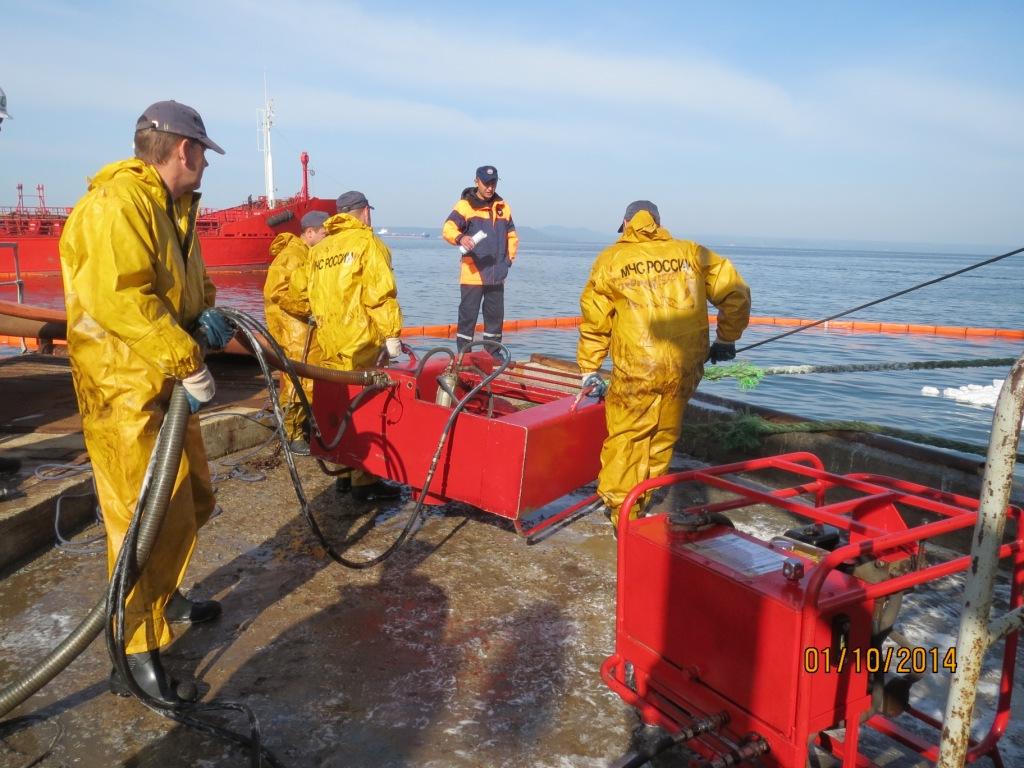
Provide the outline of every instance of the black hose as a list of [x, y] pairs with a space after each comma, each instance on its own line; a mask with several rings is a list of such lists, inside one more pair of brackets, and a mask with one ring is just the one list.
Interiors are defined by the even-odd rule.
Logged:
[[[455, 358], [455, 354], [449, 347], [433, 347], [423, 354], [419, 361], [414, 373], [414, 394], [417, 399], [420, 395], [419, 390], [419, 379], [427, 361], [434, 355], [443, 353], [449, 355], [450, 362], [454, 362]], [[453, 401], [456, 399], [453, 393], [447, 393], [452, 395]]]
[[[379, 554], [365, 560], [354, 560], [337, 551], [327, 538], [314, 516], [296, 468], [290, 447], [285, 435], [283, 411], [277, 398], [271, 400], [285, 459], [302, 513], [315, 537], [331, 559], [350, 569], [366, 569], [383, 561], [396, 552], [409, 537], [415, 525], [421, 518], [424, 503], [434, 476], [443, 447], [458, 415], [481, 389], [487, 386], [507, 368], [511, 361], [509, 350], [504, 345], [481, 341], [469, 344], [458, 355], [459, 362], [470, 347], [483, 345], [500, 352], [503, 358], [502, 362], [469, 391], [454, 407], [443, 429], [421, 492], [412, 513], [395, 541]], [[284, 371], [291, 381], [303, 409], [310, 420], [311, 439], [315, 439], [326, 450], [332, 450], [339, 444], [354, 411], [368, 397], [394, 383], [382, 371], [375, 384], [371, 384], [350, 403], [338, 431], [330, 441], [325, 441], [300, 381], [284, 351], [263, 325], [246, 313], [230, 309], [220, 309], [247, 338], [264, 375], [269, 391], [273, 391], [273, 378], [261, 345], [255, 339], [256, 332], [263, 335], [283, 364]], [[421, 371], [426, 360], [432, 355], [443, 351], [451, 355], [450, 350], [439, 347], [431, 350], [422, 358], [416, 370]]]
[[17, 681], [0, 692], [0, 717], [4, 716], [48, 683], [88, 647], [98, 634], [106, 628], [108, 650], [115, 668], [130, 691], [154, 711], [212, 735], [223, 737], [251, 750], [251, 764], [258, 768], [265, 759], [270, 766], [280, 766], [279, 762], [260, 745], [259, 724], [247, 706], [228, 702], [193, 705], [192, 710], [235, 710], [247, 714], [250, 725], [250, 738], [175, 710], [148, 695], [138, 686], [129, 668], [124, 647], [124, 606], [127, 596], [145, 565], [160, 530], [174, 486], [180, 462], [190, 411], [183, 387], [176, 383], [142, 483], [136, 509], [119, 552], [107, 592], [80, 624], [41, 662]]
[[[0, 692], [0, 717], [4, 716], [47, 684], [84, 651], [104, 628], [108, 617], [106, 596], [97, 603], [82, 622], [44, 659], [21, 678]], [[137, 561], [140, 568], [146, 561], [165, 513], [171, 490], [166, 488], [166, 480], [161, 478], [158, 457], [166, 457], [173, 446], [169, 443], [173, 439], [177, 444], [177, 456], [179, 460], [188, 412], [187, 401], [179, 384], [174, 390], [184, 404], [185, 416], [181, 424], [171, 418], [170, 411], [160, 430], [143, 484], [135, 517], [143, 519], [146, 523], [139, 536]], [[148, 485], [155, 475], [157, 495], [150, 496]], [[177, 471], [177, 464], [173, 465], [170, 475], [171, 489]]]
[[1017, 249], [941, 276], [886, 296], [799, 327], [753, 344], [737, 349], [735, 353], [745, 352], [755, 348], [806, 330], [875, 305], [972, 270], [988, 265], [1017, 254], [1024, 252], [1024, 247]]
[[727, 712], [723, 712], [702, 718], [673, 733], [664, 735], [655, 742], [633, 752], [626, 754], [611, 764], [608, 768], [639, 768], [658, 755], [677, 745], [690, 741], [700, 735], [719, 730], [729, 719]]

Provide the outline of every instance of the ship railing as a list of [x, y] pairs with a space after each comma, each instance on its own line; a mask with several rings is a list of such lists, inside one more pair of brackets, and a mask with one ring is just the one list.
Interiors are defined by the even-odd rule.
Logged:
[[[10, 250], [13, 261], [13, 268], [11, 271], [14, 275], [13, 280], [0, 281], [0, 286], [14, 285], [16, 290], [18, 304], [24, 303], [24, 282], [21, 277], [20, 272], [20, 266], [18, 250], [18, 244], [15, 242], [8, 242], [0, 241], [0, 255]], [[21, 352], [24, 353], [28, 350], [26, 339], [22, 337], [21, 342]], [[0, 274], [6, 271], [0, 270]]]
[[[959, 768], [992, 745], [975, 744], [971, 737], [971, 728], [983, 663], [987, 651], [1000, 640], [1006, 639], [1008, 660], [1013, 661], [1020, 631], [1024, 625], [1024, 609], [1016, 608], [996, 618], [992, 618], [993, 592], [999, 564], [998, 551], [1002, 542], [1024, 409], [1024, 355], [1014, 365], [1005, 380], [997, 400], [982, 482], [981, 500], [972, 540], [971, 557], [972, 567], [966, 583], [957, 642], [957, 664], [947, 698], [937, 768]], [[993, 729], [996, 739], [1007, 728], [1010, 715], [1008, 691], [1003, 691]], [[1022, 588], [1021, 579], [1014, 577], [1010, 598]], [[1015, 563], [1020, 564], [1024, 553], [1018, 553]]]

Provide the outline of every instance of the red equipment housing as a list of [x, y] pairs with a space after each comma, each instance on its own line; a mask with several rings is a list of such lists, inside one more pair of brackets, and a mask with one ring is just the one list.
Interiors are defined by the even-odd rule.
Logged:
[[[938, 536], [974, 526], [979, 501], [891, 478], [867, 474], [831, 475], [813, 454], [795, 453], [660, 477], [637, 485], [624, 502], [618, 528], [618, 574], [615, 653], [602, 665], [602, 677], [645, 721], [675, 733], [724, 714], [726, 729], [686, 742], [699, 757], [694, 764], [718, 766], [745, 764], [783, 768], [804, 768], [814, 744], [840, 757], [843, 768], [863, 768], [876, 765], [858, 751], [860, 724], [884, 734], [933, 762], [938, 757], [937, 745], [883, 713], [890, 703], [884, 671], [898, 671], [898, 659], [912, 655], [885, 641], [905, 590], [968, 569], [969, 555], [925, 566], [923, 544]], [[720, 513], [759, 504], [767, 505], [842, 532], [832, 551], [783, 538], [767, 542], [733, 529]], [[630, 520], [628, 510], [650, 489], [685, 483], [706, 494], [708, 488], [727, 492], [725, 500]], [[1006, 637], [997, 712], [988, 735], [970, 748], [968, 763], [986, 755], [1002, 767], [997, 744], [1008, 723], [1018, 634]], [[1000, 548], [999, 556], [1012, 559], [1010, 610], [1022, 604], [1024, 550], [1018, 507], [1009, 507], [1007, 514], [1018, 523], [1016, 538]], [[758, 471], [796, 475], [798, 484], [771, 491], [758, 490], [727, 476]], [[955, 665], [955, 650], [922, 651], [925, 668]], [[941, 732], [941, 722], [904, 701], [905, 712]], [[824, 732], [847, 725], [843, 741]], [[913, 672], [921, 672], [916, 648]]]
[[[424, 501], [435, 505], [457, 500], [513, 521], [519, 534], [530, 536], [578, 511], [587, 501], [572, 506], [527, 527], [524, 520], [544, 506], [595, 479], [600, 466], [600, 447], [606, 435], [604, 403], [587, 399], [577, 409], [573, 403], [579, 391], [579, 376], [538, 365], [513, 362], [458, 415], [444, 446], [439, 464]], [[346, 418], [350, 421], [337, 447], [327, 452], [312, 440], [313, 454], [333, 463], [358, 468], [412, 487], [421, 493], [431, 462], [453, 407], [435, 404], [439, 378], [448, 368], [448, 358], [427, 359], [418, 374], [415, 358], [407, 366], [385, 369], [396, 385], [375, 393], [357, 403], [362, 387], [315, 380], [313, 404], [315, 418], [329, 441]], [[465, 354], [454, 393], [459, 399], [495, 369], [495, 360], [486, 352]]]

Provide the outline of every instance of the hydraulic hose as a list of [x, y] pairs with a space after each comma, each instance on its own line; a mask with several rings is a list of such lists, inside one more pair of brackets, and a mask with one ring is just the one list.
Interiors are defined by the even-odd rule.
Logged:
[[611, 764], [608, 768], [640, 768], [645, 765], [658, 755], [677, 745], [686, 743], [700, 735], [719, 730], [728, 720], [728, 714], [724, 712], [700, 719], [672, 734], [667, 734], [659, 738], [656, 742], [634, 752], [628, 753]]
[[[136, 515], [139, 520], [139, 531], [135, 556], [140, 570], [146, 562], [162, 523], [177, 472], [189, 413], [184, 391], [179, 384], [175, 384], [170, 408], [161, 428], [143, 483]], [[43, 660], [19, 679], [0, 692], [0, 717], [4, 716], [47, 684], [84, 651], [104, 628], [107, 622], [107, 596], [103, 597], [93, 608], [82, 622]]]
[[[351, 559], [341, 553], [330, 543], [314, 517], [295, 465], [293, 456], [284, 432], [284, 416], [277, 398], [271, 400], [285, 459], [302, 513], [315, 537], [331, 559], [350, 569], [366, 569], [381, 562], [396, 552], [409, 537], [420, 518], [444, 445], [457, 417], [474, 397], [506, 369], [511, 361], [508, 349], [502, 345], [482, 341], [470, 343], [456, 358], [460, 364], [465, 352], [473, 346], [483, 346], [500, 354], [502, 362], [485, 376], [456, 403], [442, 431], [420, 494], [412, 513], [395, 541], [379, 554], [361, 561]], [[222, 307], [223, 312], [243, 334], [245, 347], [251, 349], [264, 374], [269, 390], [273, 392], [273, 381], [269, 365], [271, 357], [277, 358], [281, 368], [289, 378], [301, 405], [310, 420], [311, 439], [315, 439], [324, 449], [330, 451], [339, 444], [354, 411], [363, 401], [377, 392], [394, 384], [385, 371], [378, 370], [358, 371], [337, 371], [310, 366], [315, 378], [324, 378], [320, 372], [346, 375], [331, 377], [336, 380], [367, 387], [352, 400], [334, 438], [325, 440], [297, 374], [303, 367], [288, 358], [281, 347], [263, 325], [245, 312]], [[436, 347], [426, 354], [416, 370], [421, 373], [425, 361], [434, 354], [443, 352], [452, 355], [451, 351]], [[326, 474], [333, 474], [320, 462]]]

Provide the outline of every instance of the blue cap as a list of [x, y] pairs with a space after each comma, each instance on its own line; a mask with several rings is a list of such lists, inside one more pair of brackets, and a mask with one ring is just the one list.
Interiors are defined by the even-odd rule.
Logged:
[[303, 230], [310, 228], [316, 229], [322, 226], [329, 216], [327, 213], [319, 210], [314, 210], [306, 213], [302, 218], [300, 223]]
[[491, 166], [482, 166], [476, 169], [476, 178], [485, 183], [497, 182], [498, 178], [498, 173], [495, 167]]

